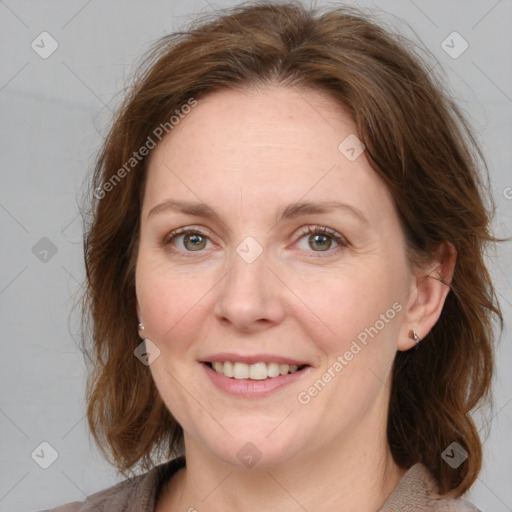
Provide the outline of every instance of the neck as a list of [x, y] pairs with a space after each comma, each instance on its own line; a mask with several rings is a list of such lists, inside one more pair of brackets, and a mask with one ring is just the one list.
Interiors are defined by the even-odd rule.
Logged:
[[389, 450], [384, 429], [376, 435], [374, 423], [372, 432], [361, 425], [349, 437], [344, 432], [343, 439], [333, 438], [332, 442], [310, 453], [304, 453], [281, 464], [264, 469], [240, 467], [225, 463], [208, 452], [192, 439], [185, 437], [186, 467], [177, 473], [163, 490], [156, 511], [163, 512], [177, 510], [218, 512], [226, 510], [251, 511], [279, 508], [283, 512], [300, 509], [327, 512], [347, 512], [355, 510], [362, 512], [376, 512], [381, 507], [406, 471], [395, 464]]

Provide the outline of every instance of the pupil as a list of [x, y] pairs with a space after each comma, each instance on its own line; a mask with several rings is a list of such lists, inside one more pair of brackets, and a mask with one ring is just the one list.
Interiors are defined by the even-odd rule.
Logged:
[[187, 234], [185, 238], [185, 243], [188, 241], [192, 243], [193, 250], [197, 250], [203, 247], [200, 246], [203, 241], [201, 240], [202, 238], [200, 235], [196, 234]]
[[[315, 244], [319, 244], [321, 246], [323, 245], [322, 251], [330, 248], [331, 242], [325, 235], [320, 235], [316, 234], [318, 235], [312, 235], [312, 237], [310, 237], [310, 241], [312, 240]], [[325, 247], [325, 242], [329, 242], [328, 243]]]

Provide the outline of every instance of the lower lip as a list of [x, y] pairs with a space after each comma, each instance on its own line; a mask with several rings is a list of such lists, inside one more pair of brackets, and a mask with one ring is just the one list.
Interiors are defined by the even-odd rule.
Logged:
[[239, 379], [231, 378], [217, 372], [204, 363], [201, 363], [207, 375], [215, 386], [224, 392], [230, 395], [240, 397], [265, 397], [280, 389], [297, 381], [308, 371], [310, 367], [305, 368], [292, 374], [281, 375], [277, 377], [268, 378], [263, 380]]

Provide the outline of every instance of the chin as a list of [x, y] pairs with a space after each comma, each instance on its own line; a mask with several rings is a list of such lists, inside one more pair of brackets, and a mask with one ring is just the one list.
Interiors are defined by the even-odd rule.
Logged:
[[254, 469], [268, 469], [287, 462], [297, 456], [303, 449], [302, 441], [294, 434], [290, 432], [283, 432], [277, 433], [277, 429], [269, 435], [269, 431], [263, 432], [249, 429], [242, 429], [231, 437], [227, 434], [220, 443], [214, 440], [203, 442], [214, 456], [226, 463], [241, 468]]

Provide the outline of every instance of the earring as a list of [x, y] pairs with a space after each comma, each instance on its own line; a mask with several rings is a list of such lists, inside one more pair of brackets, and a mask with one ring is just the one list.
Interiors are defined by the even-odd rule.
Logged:
[[418, 335], [415, 330], [411, 330], [409, 333], [409, 338], [413, 340], [417, 343], [419, 343], [420, 339]]
[[144, 325], [142, 321], [141, 320], [138, 324], [138, 329], [140, 330], [144, 330]]

